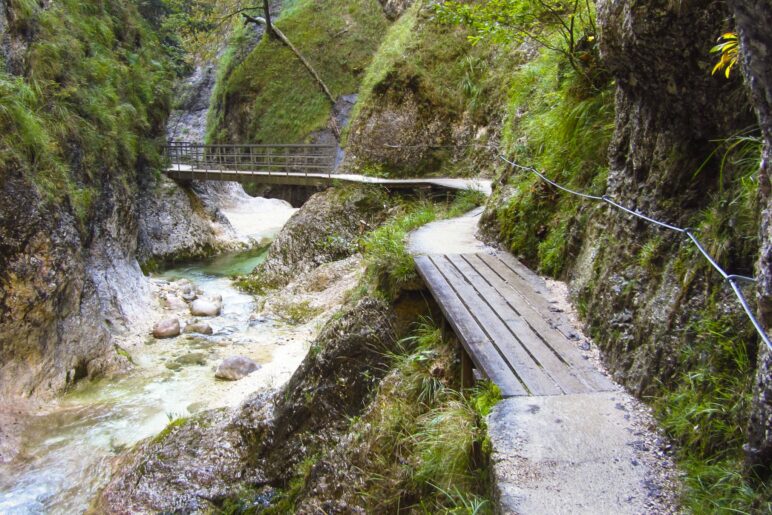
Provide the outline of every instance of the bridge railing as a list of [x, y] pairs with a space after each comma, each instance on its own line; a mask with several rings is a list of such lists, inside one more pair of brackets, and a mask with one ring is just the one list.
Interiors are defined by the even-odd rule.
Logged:
[[211, 179], [216, 179], [217, 174], [223, 174], [227, 172], [240, 173], [258, 173], [262, 175], [278, 175], [297, 174], [330, 176], [335, 168], [337, 153], [336, 145], [308, 144], [285, 145], [279, 144], [221, 144], [211, 145], [174, 141], [167, 144], [165, 151], [171, 169], [180, 174], [190, 171], [192, 179], [198, 177], [203, 173]]

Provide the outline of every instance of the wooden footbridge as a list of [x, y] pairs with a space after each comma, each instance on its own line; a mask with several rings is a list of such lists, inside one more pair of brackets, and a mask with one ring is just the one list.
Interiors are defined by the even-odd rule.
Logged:
[[[582, 355], [575, 342], [576, 336], [567, 322], [559, 320], [554, 307], [544, 298], [545, 282], [507, 253], [499, 251], [495, 253], [421, 255], [415, 258], [417, 269], [463, 346], [474, 367], [498, 385], [504, 397], [561, 395], [599, 392], [613, 389], [611, 382], [597, 371]], [[470, 375], [470, 363], [465, 374]]]
[[168, 163], [166, 174], [171, 178], [179, 180], [226, 181], [280, 185], [321, 187], [343, 182], [380, 185], [390, 189], [407, 189], [426, 188], [452, 190], [478, 190], [490, 195], [491, 185], [490, 180], [446, 178], [387, 179], [356, 174], [334, 173], [339, 162], [337, 146], [317, 144], [290, 145], [227, 144], [209, 145], [186, 142], [170, 142], [165, 150]]

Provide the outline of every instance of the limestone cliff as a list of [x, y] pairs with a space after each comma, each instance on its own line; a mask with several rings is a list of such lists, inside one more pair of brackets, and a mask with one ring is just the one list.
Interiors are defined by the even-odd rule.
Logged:
[[[759, 306], [760, 316], [769, 334], [772, 324], [772, 37], [768, 29], [772, 24], [772, 7], [767, 1], [736, 0], [733, 4], [735, 17], [742, 43], [743, 64], [752, 95], [752, 99], [763, 133], [763, 153], [759, 178], [762, 207], [761, 224], [761, 250], [757, 267]], [[755, 396], [751, 422], [749, 426], [750, 434], [748, 453], [750, 464], [762, 468], [762, 475], [769, 475], [772, 461], [772, 352], [762, 344], [759, 351], [755, 388]]]
[[[213, 210], [194, 209], [201, 202], [158, 176], [162, 167], [159, 152], [170, 107], [173, 63], [158, 41], [159, 19], [147, 20], [133, 2], [0, 2], [0, 92], [0, 275], [0, 394], [7, 399], [18, 395], [49, 397], [61, 392], [79, 380], [98, 376], [128, 365], [115, 352], [110, 337], [145, 316], [150, 294], [136, 257], [164, 259], [174, 252], [200, 253], [214, 246]], [[162, 247], [173, 232], [182, 233], [183, 244]], [[164, 219], [159, 212], [173, 208], [175, 217]]]
[[314, 195], [309, 200], [287, 223], [278, 235], [269, 250], [267, 259], [256, 271], [259, 282], [269, 286], [284, 286], [293, 276], [310, 271], [322, 264], [346, 258], [357, 251], [360, 237], [383, 221], [386, 208], [390, 202], [388, 198], [376, 189], [364, 187], [350, 187], [346, 188], [332, 188]]

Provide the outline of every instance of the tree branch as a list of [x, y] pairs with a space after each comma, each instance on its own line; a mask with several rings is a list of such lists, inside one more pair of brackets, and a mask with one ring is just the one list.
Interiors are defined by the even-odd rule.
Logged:
[[[273, 26], [267, 30], [271, 30], [275, 36], [293, 52], [310, 73], [320, 87], [322, 91], [334, 107], [336, 100], [326, 84], [318, 73], [308, 60], [303, 55], [277, 27]], [[267, 20], [260, 17], [253, 17], [243, 12], [242, 15], [248, 22], [267, 26]], [[341, 135], [333, 116], [332, 120], [333, 130], [337, 138]]]

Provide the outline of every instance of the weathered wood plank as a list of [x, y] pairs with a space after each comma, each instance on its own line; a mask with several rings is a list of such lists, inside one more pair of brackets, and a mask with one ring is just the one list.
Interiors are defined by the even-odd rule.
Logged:
[[495, 263], [500, 263], [500, 272], [504, 277], [506, 281], [512, 283], [514, 289], [532, 305], [548, 322], [567, 337], [575, 332], [572, 324], [563, 317], [551, 311], [554, 306], [542, 294], [547, 292], [548, 288], [545, 281], [539, 277], [508, 253], [499, 251], [493, 256], [486, 256], [486, 258]]
[[530, 392], [535, 395], [555, 395], [563, 393], [561, 389], [555, 381], [534, 358], [527, 348], [514, 337], [506, 325], [497, 315], [471, 283], [456, 269], [446, 256], [430, 256], [431, 259], [464, 303], [494, 344], [502, 359], [506, 361], [517, 376], [523, 381]]
[[[574, 344], [566, 337], [564, 333], [552, 327], [534, 307], [531, 303], [525, 301], [523, 290], [527, 291], [527, 286], [522, 285], [516, 286], [515, 279], [507, 274], [507, 269], [501, 267], [502, 263], [496, 263], [496, 259], [480, 254], [464, 256], [474, 267], [477, 272], [496, 289], [500, 291], [510, 306], [521, 315], [530, 328], [538, 337], [542, 339], [569, 365], [576, 370], [581, 380], [596, 391], [607, 391], [614, 388], [611, 382], [582, 357], [581, 353]], [[504, 275], [505, 279], [500, 276]]]
[[437, 301], [446, 318], [475, 364], [486, 376], [499, 386], [502, 395], [506, 397], [528, 395], [527, 391], [516, 376], [497, 352], [490, 340], [453, 289], [431, 260], [426, 256], [419, 256], [415, 258], [417, 270], [426, 283], [430, 291]]
[[547, 374], [558, 384], [564, 393], [587, 393], [595, 389], [583, 381], [580, 374], [559, 356], [540, 336], [536, 334], [524, 319], [517, 314], [502, 293], [489, 283], [470, 263], [464, 256], [446, 256], [475, 288], [484, 300], [505, 323], [514, 338], [518, 340], [544, 369]]
[[524, 265], [512, 255], [507, 252], [497, 251], [494, 256], [505, 263], [520, 279], [529, 285], [537, 293], [541, 293], [547, 291], [547, 285], [543, 278], [538, 275]]

